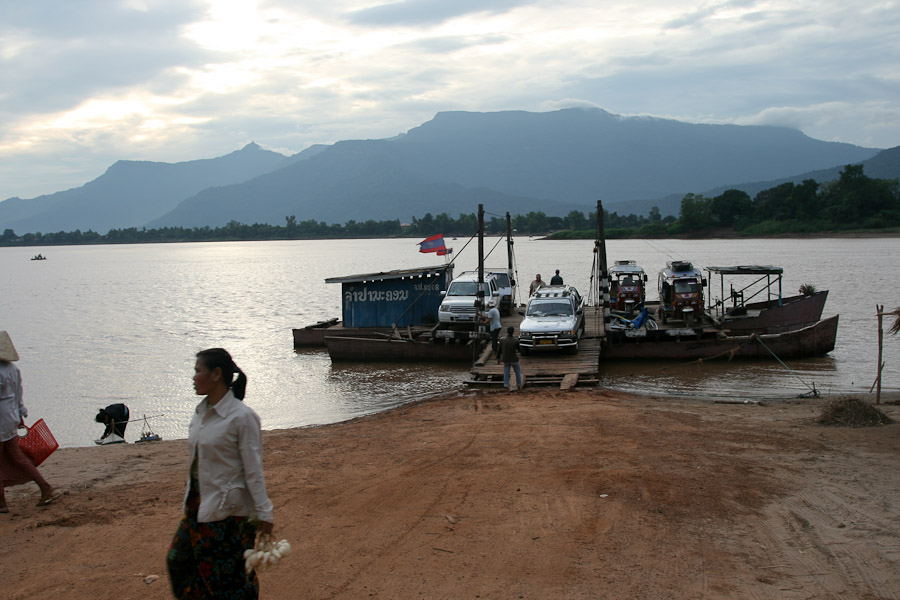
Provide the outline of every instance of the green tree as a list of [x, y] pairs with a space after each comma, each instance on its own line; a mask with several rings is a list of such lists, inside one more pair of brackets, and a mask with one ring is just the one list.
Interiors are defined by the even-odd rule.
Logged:
[[753, 209], [752, 198], [745, 192], [731, 188], [715, 198], [711, 199], [709, 206], [710, 216], [717, 225], [728, 228], [733, 227], [738, 220], [750, 214]]
[[679, 226], [681, 230], [688, 232], [697, 232], [710, 229], [713, 224], [710, 206], [710, 201], [701, 195], [688, 194], [681, 200], [681, 207], [679, 219]]

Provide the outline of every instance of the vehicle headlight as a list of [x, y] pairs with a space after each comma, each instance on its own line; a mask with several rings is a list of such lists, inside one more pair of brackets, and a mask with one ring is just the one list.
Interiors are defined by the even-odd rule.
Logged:
[[441, 304], [439, 310], [442, 312], [449, 312], [449, 306], [445, 304]]

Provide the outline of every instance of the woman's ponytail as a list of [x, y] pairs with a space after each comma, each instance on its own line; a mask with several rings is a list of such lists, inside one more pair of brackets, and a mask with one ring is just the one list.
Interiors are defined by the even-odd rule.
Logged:
[[235, 364], [234, 367], [237, 373], [237, 377], [230, 386], [235, 397], [240, 400], [244, 400], [247, 382], [247, 378], [243, 371]]
[[[244, 400], [247, 382], [247, 377], [243, 372], [234, 362], [230, 354], [224, 348], [211, 348], [197, 353], [197, 358], [202, 361], [208, 370], [212, 371], [217, 368], [221, 369], [224, 382], [238, 400]], [[237, 372], [237, 378], [233, 377]]]

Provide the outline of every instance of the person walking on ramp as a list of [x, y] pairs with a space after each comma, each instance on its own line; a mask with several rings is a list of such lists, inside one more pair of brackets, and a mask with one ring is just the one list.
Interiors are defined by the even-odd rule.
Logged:
[[522, 389], [522, 377], [518, 354], [518, 349], [519, 339], [514, 334], [514, 327], [510, 325], [507, 329], [507, 336], [502, 339], [499, 344], [500, 350], [500, 358], [504, 365], [504, 385], [510, 392], [510, 368], [514, 368], [516, 379], [516, 390]]

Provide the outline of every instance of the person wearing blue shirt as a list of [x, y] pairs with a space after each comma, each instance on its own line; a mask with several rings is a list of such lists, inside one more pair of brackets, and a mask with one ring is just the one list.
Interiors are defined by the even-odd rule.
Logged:
[[500, 362], [499, 351], [499, 336], [502, 326], [500, 313], [494, 300], [489, 300], [487, 304], [489, 310], [485, 313], [480, 313], [483, 323], [489, 323], [489, 328], [491, 339], [491, 344], [492, 350], [497, 359], [498, 363]]

